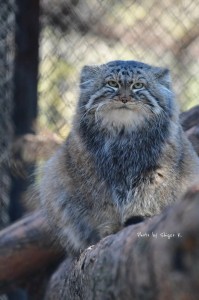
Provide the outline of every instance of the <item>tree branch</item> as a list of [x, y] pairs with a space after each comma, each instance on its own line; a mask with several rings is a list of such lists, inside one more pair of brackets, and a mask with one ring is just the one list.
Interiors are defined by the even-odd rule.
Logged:
[[15, 284], [27, 281], [34, 274], [46, 268], [58, 263], [63, 256], [63, 249], [57, 247], [52, 239], [51, 240], [50, 230], [41, 212], [37, 212], [19, 221], [0, 232], [0, 292], [6, 291]]
[[199, 105], [197, 106], [195, 106], [187, 111], [181, 113], [180, 118], [183, 129], [186, 131], [193, 127], [198, 125], [199, 127]]

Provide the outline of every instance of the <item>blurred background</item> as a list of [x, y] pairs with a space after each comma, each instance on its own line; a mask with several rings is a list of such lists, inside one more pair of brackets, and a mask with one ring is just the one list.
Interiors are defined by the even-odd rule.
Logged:
[[[35, 209], [34, 204], [30, 207], [26, 205], [25, 192], [32, 182], [39, 179], [34, 174], [35, 168], [48, 158], [60, 144], [68, 134], [78, 94], [78, 79], [81, 68], [86, 64], [100, 64], [114, 59], [137, 60], [156, 65], [168, 67], [171, 71], [174, 89], [182, 110], [186, 110], [199, 103], [199, 0], [191, 0], [162, 1], [154, 0], [114, 0], [28, 0], [0, 0], [0, 229], [6, 226], [19, 218], [30, 209]], [[28, 299], [26, 293], [18, 290], [6, 296], [0, 296], [0, 299]]]
[[146, 0], [130, 1], [126, 0], [120, 1], [103, 0], [99, 1], [93, 0], [88, 1], [78, 0], [63, 0], [59, 1], [53, 0], [43, 0], [41, 2], [39, 52], [40, 53], [38, 94], [39, 100], [39, 112], [38, 121], [40, 126], [46, 126], [61, 136], [65, 137], [74, 107], [74, 103], [77, 97], [78, 77], [81, 67], [85, 64], [100, 64], [114, 59], [139, 60], [151, 64], [169, 67], [172, 73], [174, 90], [183, 110], [192, 106], [198, 101], [199, 89], [199, 66], [198, 62], [199, 48], [199, 0], [171, 1]]

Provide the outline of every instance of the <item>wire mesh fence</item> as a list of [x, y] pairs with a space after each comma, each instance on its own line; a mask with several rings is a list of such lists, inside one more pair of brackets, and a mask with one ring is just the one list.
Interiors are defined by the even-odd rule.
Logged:
[[[11, 182], [10, 177], [9, 164], [11, 143], [12, 137], [12, 121], [13, 79], [13, 74], [14, 48], [13, 50], [14, 42], [14, 0], [9, 0], [7, 1], [0, 1], [0, 71], [1, 69], [0, 76], [0, 230], [8, 225], [10, 220], [9, 215], [9, 211], [10, 199], [9, 194]], [[0, 295], [0, 300], [6, 300], [9, 298], [5, 295]]]
[[151, 64], [166, 66], [171, 69], [174, 89], [182, 108], [188, 108], [199, 102], [198, 96], [199, 92], [199, 66], [196, 62], [198, 58], [199, 46], [199, 0], [172, 1], [144, 0], [137, 1], [123, 0], [64, 0], [60, 1], [50, 0], [41, 0], [41, 22], [39, 99], [40, 111], [39, 122], [41, 126], [46, 127], [64, 137], [69, 129], [78, 90], [78, 74], [82, 66], [86, 64], [100, 64], [110, 60], [121, 59], [139, 60]]
[[0, 18], [1, 22], [0, 31], [0, 95], [0, 229], [6, 226], [9, 222], [9, 216], [8, 212], [9, 202], [9, 196], [10, 182], [8, 162], [10, 158], [10, 152], [12, 136], [12, 107], [13, 85], [13, 55], [14, 51], [13, 47], [14, 43], [14, 0], [4, 1], [0, 1]]

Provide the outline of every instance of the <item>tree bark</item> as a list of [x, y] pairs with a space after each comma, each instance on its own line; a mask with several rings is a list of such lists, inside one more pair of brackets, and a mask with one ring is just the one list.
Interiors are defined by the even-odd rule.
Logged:
[[139, 224], [130, 226], [118, 233], [107, 237], [102, 240], [96, 245], [85, 250], [77, 261], [71, 267], [66, 260], [57, 272], [53, 276], [49, 285], [45, 300], [62, 300], [66, 299], [75, 300], [86, 299], [105, 300], [111, 299], [120, 300], [137, 299], [166, 300], [170, 299], [181, 300], [185, 299], [194, 300], [198, 299], [199, 289], [198, 281], [199, 273], [199, 220], [198, 216], [199, 210], [199, 185], [191, 189], [186, 195], [183, 200], [167, 209], [159, 216], [154, 217], [149, 220]]

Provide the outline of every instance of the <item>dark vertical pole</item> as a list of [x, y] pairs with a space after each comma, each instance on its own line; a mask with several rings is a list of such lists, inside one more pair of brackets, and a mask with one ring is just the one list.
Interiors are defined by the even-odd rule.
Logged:
[[34, 132], [34, 125], [37, 115], [37, 90], [38, 70], [39, 26], [39, 0], [16, 0], [17, 13], [16, 14], [16, 34], [15, 38], [16, 44], [15, 71], [14, 84], [15, 82], [14, 91], [14, 99], [15, 103], [14, 116], [13, 118], [15, 126], [15, 134], [18, 135]]
[[[14, 130], [15, 137], [21, 135], [28, 133], [33, 133], [37, 115], [37, 91], [38, 73], [39, 31], [39, 0], [16, 0], [16, 21], [15, 44], [16, 48], [14, 72], [14, 112], [13, 114]], [[27, 187], [29, 183], [29, 176], [22, 177], [18, 176], [12, 176], [12, 183], [10, 213], [11, 222], [22, 216], [23, 210], [20, 199], [23, 192]], [[24, 167], [23, 174], [29, 175], [34, 169], [34, 165], [27, 165], [22, 167]]]
[[[19, 136], [28, 133], [33, 133], [37, 115], [37, 86], [38, 76], [39, 28], [39, 0], [15, 0], [16, 8], [16, 14], [15, 45], [14, 79], [14, 102], [13, 115], [14, 135]], [[23, 215], [23, 208], [21, 200], [24, 191], [29, 186], [29, 175], [34, 171], [34, 165], [29, 164], [24, 166], [23, 174], [28, 175], [24, 177], [17, 175], [11, 174], [12, 183], [11, 181], [10, 206], [10, 222], [14, 221]], [[24, 290], [17, 289], [7, 294], [9, 300], [24, 300], [28, 298]]]

